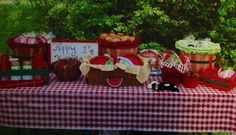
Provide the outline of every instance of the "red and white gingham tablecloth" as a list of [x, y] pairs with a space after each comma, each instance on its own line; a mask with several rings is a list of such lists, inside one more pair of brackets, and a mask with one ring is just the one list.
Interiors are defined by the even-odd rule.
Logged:
[[40, 87], [27, 87], [4, 89], [0, 89], [0, 126], [36, 128], [78, 129], [107, 130], [165, 131], [176, 132], [218, 132], [223, 131], [232, 132], [236, 132], [236, 89], [229, 92], [225, 92], [203, 86], [199, 86], [195, 89], [188, 89], [180, 86], [180, 92], [172, 92], [166, 91], [158, 92], [147, 89], [146, 85], [133, 87], [125, 86], [118, 88], [113, 88], [106, 86], [92, 86], [87, 84], [84, 78], [73, 82], [60, 82], [53, 76], [51, 76], [50, 84]]

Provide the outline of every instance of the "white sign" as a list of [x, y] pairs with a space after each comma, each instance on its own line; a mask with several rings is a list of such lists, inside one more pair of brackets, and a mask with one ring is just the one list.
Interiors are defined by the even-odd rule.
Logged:
[[59, 59], [70, 58], [76, 58], [80, 60], [81, 61], [84, 55], [85, 56], [86, 54], [90, 54], [93, 56], [98, 56], [99, 51], [98, 48], [98, 43], [95, 41], [81, 41], [83, 40], [75, 41], [70, 41], [64, 40], [66, 41], [60, 40], [53, 40], [50, 46], [50, 58], [51, 64]]

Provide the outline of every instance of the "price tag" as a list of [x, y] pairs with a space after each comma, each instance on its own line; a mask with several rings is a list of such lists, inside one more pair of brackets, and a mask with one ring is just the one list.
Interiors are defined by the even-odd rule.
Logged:
[[98, 56], [99, 52], [98, 44], [96, 40], [69, 40], [53, 39], [53, 40], [50, 46], [50, 62], [52, 63], [58, 60], [58, 59], [71, 58], [76, 58], [80, 60], [81, 61], [83, 57], [87, 54], [91, 54], [93, 56]]

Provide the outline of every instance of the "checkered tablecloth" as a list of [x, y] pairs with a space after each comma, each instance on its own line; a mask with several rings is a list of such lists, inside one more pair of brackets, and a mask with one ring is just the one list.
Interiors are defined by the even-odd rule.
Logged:
[[166, 91], [158, 92], [147, 89], [146, 85], [133, 87], [125, 86], [118, 88], [113, 88], [106, 86], [93, 86], [86, 84], [85, 78], [81, 78], [77, 81], [71, 82], [59, 82], [52, 74], [49, 86], [35, 87], [27, 87], [4, 89], [0, 89], [0, 125], [4, 126], [34, 128], [46, 128], [69, 129], [83, 129], [106, 130], [121, 130], [154, 131], [190, 132], [216, 132], [221, 131], [236, 132], [236, 89], [229, 92], [225, 92], [203, 86], [199, 86], [195, 89], [188, 89], [180, 86], [180, 92], [172, 92]]

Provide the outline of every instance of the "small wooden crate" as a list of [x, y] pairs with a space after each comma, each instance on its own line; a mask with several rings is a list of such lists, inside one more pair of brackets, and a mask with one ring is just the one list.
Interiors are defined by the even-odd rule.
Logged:
[[6, 77], [6, 76], [10, 78], [10, 76], [16, 75], [20, 76], [25, 75], [40, 75], [43, 77], [40, 79], [24, 80], [18, 80], [14, 81], [10, 80], [4, 81], [0, 81], [0, 88], [4, 88], [19, 87], [34, 87], [48, 84], [49, 80], [49, 69], [47, 68], [42, 68], [40, 69], [23, 70], [10, 70], [0, 71], [0, 77]]
[[12, 51], [13, 57], [28, 59], [33, 58], [34, 54], [37, 52], [42, 52], [43, 54], [44, 60], [47, 61], [48, 61], [48, 48], [49, 44], [47, 43], [30, 44], [16, 43], [14, 39], [15, 38], [9, 38], [7, 41], [7, 43], [9, 47]]

